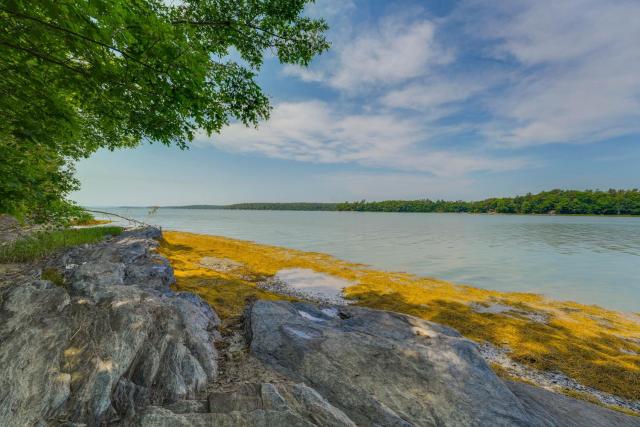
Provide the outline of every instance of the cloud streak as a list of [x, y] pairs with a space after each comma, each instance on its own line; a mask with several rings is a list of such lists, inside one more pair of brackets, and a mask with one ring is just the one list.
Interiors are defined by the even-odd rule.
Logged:
[[431, 67], [448, 63], [453, 59], [453, 55], [442, 47], [435, 39], [436, 25], [428, 20], [411, 20], [401, 16], [395, 16], [384, 19], [377, 27], [357, 36], [343, 47], [339, 53], [335, 71], [330, 76], [328, 81], [331, 86], [346, 91], [351, 91], [376, 85], [389, 86], [424, 74]]
[[[311, 101], [295, 103], [282, 103], [275, 106], [271, 118], [257, 129], [248, 128], [238, 123], [232, 125], [225, 130], [215, 145], [228, 151], [258, 153], [274, 158], [321, 163], [353, 163], [369, 167], [427, 173], [436, 176], [457, 176], [480, 171], [500, 171], [516, 169], [525, 165], [524, 160], [515, 158], [495, 159], [481, 153], [437, 148], [424, 144], [427, 138], [441, 136], [446, 130], [442, 128], [431, 129], [423, 121], [391, 114], [376, 113], [356, 114], [344, 114], [325, 102]], [[206, 138], [201, 138], [199, 144], [211, 142]]]
[[488, 127], [488, 136], [500, 145], [512, 147], [521, 147], [551, 143], [595, 142], [640, 131], [640, 51], [637, 46], [640, 39], [640, 2], [620, 0], [604, 2], [588, 0], [568, 0], [560, 2], [542, 2], [530, 0], [518, 2], [516, 6], [508, 2], [469, 2], [466, 7], [474, 9], [474, 16], [479, 17], [472, 25], [477, 34], [491, 42], [490, 56], [513, 61], [520, 79], [505, 90], [501, 98], [487, 101], [495, 115]]

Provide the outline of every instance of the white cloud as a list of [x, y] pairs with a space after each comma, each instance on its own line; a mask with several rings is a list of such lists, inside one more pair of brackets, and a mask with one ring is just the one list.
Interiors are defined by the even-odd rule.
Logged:
[[297, 76], [305, 81], [321, 81], [337, 89], [348, 92], [357, 92], [364, 89], [394, 85], [422, 75], [431, 67], [448, 63], [453, 59], [451, 50], [444, 49], [436, 40], [436, 27], [435, 23], [422, 17], [420, 12], [413, 15], [406, 13], [388, 16], [370, 27], [363, 27], [346, 32], [349, 22], [344, 22], [331, 32], [338, 31], [340, 35], [333, 41], [332, 60], [324, 61], [321, 67], [313, 66], [309, 69], [287, 66], [282, 71], [287, 75]]
[[[497, 98], [489, 103], [497, 118], [489, 124], [489, 134], [499, 144], [515, 147], [549, 143], [591, 142], [640, 131], [640, 51], [637, 46], [640, 39], [640, 2], [617, 0], [604, 2], [595, 0], [566, 0], [559, 2], [543, 2], [530, 0], [517, 3], [493, 2], [480, 18], [484, 24], [479, 29], [482, 36], [497, 42], [493, 52], [496, 56], [515, 59], [520, 66], [521, 80], [507, 89], [503, 97]], [[483, 19], [489, 16], [501, 16], [501, 19]]]
[[[276, 105], [269, 120], [261, 125], [259, 129], [247, 128], [238, 123], [230, 125], [213, 144], [228, 151], [261, 153], [269, 157], [321, 163], [356, 163], [364, 166], [429, 173], [438, 176], [457, 176], [479, 171], [498, 171], [516, 169], [525, 163], [519, 159], [494, 159], [482, 153], [448, 150], [425, 146], [429, 139], [452, 131], [446, 128], [430, 129], [423, 121], [390, 114], [378, 114], [374, 113], [345, 115], [328, 104], [318, 101], [283, 103]], [[212, 141], [202, 136], [197, 143], [207, 143]]]
[[308, 82], [321, 82], [325, 80], [326, 76], [324, 72], [320, 70], [315, 70], [305, 67], [290, 64], [286, 64], [282, 69], [282, 74], [289, 76], [293, 76], [298, 78], [303, 81]]
[[345, 90], [351, 90], [372, 85], [388, 85], [405, 81], [424, 74], [428, 66], [446, 63], [453, 59], [451, 53], [443, 49], [435, 40], [436, 25], [432, 22], [424, 19], [413, 20], [406, 16], [393, 16], [385, 19], [371, 30], [365, 31], [341, 47], [335, 69], [328, 82], [334, 87]]
[[[366, 104], [368, 108], [410, 109], [421, 112], [430, 125], [429, 132], [439, 132], [435, 121], [465, 110], [487, 117], [481, 126], [458, 117], [457, 127], [476, 126], [481, 130], [478, 139], [484, 138], [493, 146], [520, 148], [539, 144], [593, 142], [640, 131], [640, 51], [637, 46], [640, 39], [640, 3], [636, 0], [566, 0], [559, 2], [543, 2], [536, 0], [521, 0], [517, 2], [466, 0], [451, 16], [434, 20], [426, 19], [423, 12], [397, 14], [385, 17], [370, 27], [357, 28], [333, 47], [332, 57], [309, 69], [286, 67], [283, 72], [309, 82], [322, 82], [338, 89], [343, 97]], [[486, 61], [464, 63], [465, 45], [472, 56], [495, 60], [485, 69]]]
[[451, 103], [458, 103], [466, 100], [485, 89], [489, 86], [489, 82], [478, 79], [474, 80], [470, 80], [465, 78], [453, 79], [447, 79], [442, 76], [438, 77], [430, 78], [418, 83], [413, 83], [398, 89], [392, 90], [386, 93], [381, 99], [382, 104], [392, 108], [403, 108], [432, 113], [429, 116], [432, 120], [448, 114], [455, 110], [451, 107]]

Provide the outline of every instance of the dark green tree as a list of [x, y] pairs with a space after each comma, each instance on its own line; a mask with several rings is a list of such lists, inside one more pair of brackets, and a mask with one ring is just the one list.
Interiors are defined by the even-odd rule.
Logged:
[[0, 171], [0, 212], [28, 213], [36, 209], [46, 209], [43, 198], [33, 197], [27, 186], [33, 191], [48, 192], [51, 200], [58, 202], [76, 185], [71, 174], [73, 161], [87, 156], [101, 148], [134, 147], [145, 140], [184, 148], [200, 131], [210, 135], [219, 131], [233, 119], [252, 127], [269, 117], [269, 101], [255, 80], [266, 54], [274, 54], [281, 62], [305, 65], [330, 46], [324, 36], [327, 26], [324, 21], [303, 16], [304, 6], [314, 0], [192, 0], [174, 1], [144, 0], [5, 0], [0, 3], [0, 151], [3, 155]]

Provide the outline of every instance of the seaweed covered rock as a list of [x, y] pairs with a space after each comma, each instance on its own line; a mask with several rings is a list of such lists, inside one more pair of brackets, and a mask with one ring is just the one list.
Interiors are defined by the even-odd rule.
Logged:
[[215, 343], [219, 319], [209, 306], [194, 295], [172, 292], [168, 286], [174, 281], [172, 270], [167, 261], [154, 252], [160, 231], [142, 229], [127, 232], [106, 242], [74, 248], [49, 262], [49, 267], [58, 269], [64, 277], [64, 287], [43, 280], [7, 285], [0, 290], [0, 425], [31, 425], [70, 421], [94, 425], [133, 415], [137, 409], [153, 403], [164, 403], [197, 396], [217, 374]]

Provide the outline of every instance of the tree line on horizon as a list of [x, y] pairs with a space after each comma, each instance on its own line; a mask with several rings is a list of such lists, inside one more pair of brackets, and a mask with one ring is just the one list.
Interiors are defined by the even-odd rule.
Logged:
[[341, 211], [386, 212], [429, 212], [527, 214], [576, 214], [599, 215], [640, 215], [640, 190], [636, 189], [624, 190], [611, 189], [606, 191], [594, 190], [587, 190], [583, 191], [554, 189], [536, 194], [529, 193], [523, 196], [496, 198], [490, 198], [478, 201], [453, 201], [422, 199], [418, 200], [390, 200], [369, 202], [365, 200], [354, 202], [337, 203], [336, 210]]
[[424, 199], [412, 200], [363, 201], [335, 203], [307, 202], [292, 202], [278, 203], [274, 202], [242, 203], [227, 205], [197, 205], [171, 206], [180, 209], [214, 209], [237, 210], [326, 211], [396, 212], [437, 213], [492, 213], [515, 214], [566, 214], [601, 215], [640, 215], [640, 189], [622, 190], [611, 189], [606, 191], [594, 190], [577, 191], [556, 189], [535, 194], [529, 193], [523, 196], [495, 198], [490, 198], [478, 201], [453, 201]]

